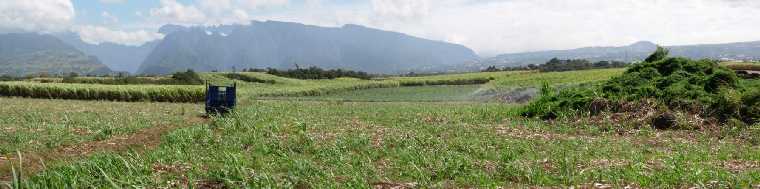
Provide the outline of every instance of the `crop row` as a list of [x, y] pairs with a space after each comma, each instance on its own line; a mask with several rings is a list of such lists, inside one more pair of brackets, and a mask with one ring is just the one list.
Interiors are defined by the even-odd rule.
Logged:
[[142, 101], [165, 102], [200, 102], [204, 100], [204, 91], [202, 86], [193, 86], [175, 85], [171, 86], [161, 85], [110, 85], [76, 84], [46, 83], [20, 82], [2, 82], [0, 85], [0, 96], [11, 96], [35, 98], [62, 99], [99, 100], [124, 101]]

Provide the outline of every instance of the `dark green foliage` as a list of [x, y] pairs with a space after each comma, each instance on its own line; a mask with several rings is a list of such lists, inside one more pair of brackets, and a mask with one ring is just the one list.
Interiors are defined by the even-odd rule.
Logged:
[[742, 104], [740, 110], [742, 116], [742, 120], [748, 123], [756, 123], [760, 122], [760, 90], [755, 89], [744, 93], [744, 94], [741, 100]]
[[601, 61], [594, 63], [589, 62], [588, 60], [582, 59], [574, 59], [562, 60], [557, 58], [553, 58], [545, 64], [539, 65], [535, 65], [531, 64], [527, 66], [519, 67], [508, 67], [500, 69], [494, 66], [490, 66], [481, 72], [515, 71], [526, 70], [539, 70], [542, 72], [561, 72], [566, 71], [585, 70], [592, 69], [615, 68], [620, 68], [628, 66], [628, 64], [624, 62], [616, 61]]
[[644, 62], [653, 62], [665, 59], [668, 55], [669, 54], [669, 50], [660, 46], [658, 46], [656, 51], [644, 60], [646, 61]]
[[371, 76], [366, 72], [337, 69], [326, 70], [316, 67], [310, 67], [306, 69], [301, 68], [285, 70], [280, 70], [269, 68], [267, 72], [269, 74], [284, 77], [300, 79], [333, 79], [341, 77], [351, 77], [361, 79], [371, 79]]
[[245, 69], [245, 68], [241, 71], [246, 72], [258, 72], [265, 73], [269, 70], [265, 69], [255, 68], [251, 68]]
[[732, 88], [736, 87], [739, 79], [736, 75], [736, 74], [730, 71], [721, 70], [716, 72], [708, 78], [707, 82], [705, 86], [705, 90], [709, 92], [716, 92], [722, 87], [727, 87]]
[[496, 68], [496, 66], [489, 66], [489, 67], [482, 71], [483, 72], [496, 72], [501, 71], [500, 69]]
[[592, 63], [587, 60], [580, 59], [560, 60], [556, 58], [553, 58], [545, 64], [539, 66], [539, 70], [542, 72], [565, 71], [580, 70], [591, 69], [593, 65]]
[[739, 84], [740, 80], [734, 72], [718, 65], [717, 61], [705, 60], [692, 60], [685, 58], [667, 58], [667, 49], [660, 48], [645, 62], [631, 66], [625, 73], [597, 86], [589, 86], [563, 90], [557, 93], [542, 93], [541, 97], [530, 104], [523, 110], [523, 115], [531, 117], [542, 117], [560, 114], [562, 112], [594, 112], [597, 108], [593, 105], [594, 99], [600, 99], [606, 102], [615, 102], [619, 103], [630, 102], [634, 103], [649, 99], [654, 100], [658, 107], [677, 111], [692, 112], [696, 111], [706, 117], [712, 117], [724, 122], [733, 118], [740, 118], [748, 123], [756, 123], [760, 117], [760, 96], [757, 92], [744, 92], [744, 88]]
[[4, 75], [0, 76], [0, 81], [16, 81], [25, 79], [26, 78], [15, 77], [8, 75]]
[[275, 82], [275, 80], [266, 80], [255, 77], [250, 76], [236, 73], [227, 73], [229, 74], [224, 74], [225, 77], [232, 79], [241, 80], [246, 82], [265, 83], [270, 84], [274, 84]]
[[177, 81], [182, 83], [189, 84], [203, 84], [203, 81], [198, 74], [191, 69], [189, 69], [185, 72], [177, 72], [172, 75], [172, 78]]
[[590, 103], [600, 97], [592, 90], [592, 86], [577, 87], [556, 91], [547, 83], [544, 83], [540, 91], [539, 90], [540, 97], [531, 103], [525, 106], [522, 112], [522, 115], [528, 117], [540, 117], [543, 119], [552, 119], [565, 112], [569, 109], [579, 110], [584, 109], [589, 109]]
[[154, 85], [195, 85], [199, 83], [186, 83], [183, 81], [176, 80], [172, 78], [155, 78], [145, 77], [127, 76], [124, 77], [115, 77], [107, 78], [103, 77], [99, 78], [93, 78], [71, 77], [64, 77], [61, 83], [70, 83], [93, 84], [116, 85], [143, 85], [147, 84]]

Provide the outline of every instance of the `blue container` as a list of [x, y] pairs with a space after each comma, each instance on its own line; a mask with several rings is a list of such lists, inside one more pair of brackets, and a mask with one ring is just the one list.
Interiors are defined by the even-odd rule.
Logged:
[[206, 105], [205, 107], [207, 114], [221, 114], [221, 115], [229, 113], [235, 107], [236, 103], [236, 82], [231, 86], [220, 86], [207, 84], [206, 87], [206, 100], [205, 98]]

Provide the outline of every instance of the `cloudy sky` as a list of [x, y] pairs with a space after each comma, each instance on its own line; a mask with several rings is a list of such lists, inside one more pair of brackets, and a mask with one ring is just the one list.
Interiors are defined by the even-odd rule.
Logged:
[[161, 25], [169, 23], [191, 25], [246, 24], [251, 20], [267, 20], [290, 21], [323, 26], [340, 26], [344, 24], [357, 24], [388, 30], [401, 32], [420, 37], [457, 43], [468, 46], [484, 57], [500, 53], [573, 48], [587, 46], [620, 46], [644, 40], [666, 45], [730, 42], [760, 40], [760, 1], [756, 0], [151, 0], [0, 0], [0, 31], [27, 31], [50, 32], [71, 31], [79, 33], [86, 42], [95, 43], [107, 41], [130, 45], [136, 45], [164, 37], [156, 32]]

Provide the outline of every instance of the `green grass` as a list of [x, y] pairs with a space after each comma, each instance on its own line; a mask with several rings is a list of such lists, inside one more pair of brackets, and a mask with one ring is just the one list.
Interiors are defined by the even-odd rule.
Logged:
[[463, 84], [482, 84], [488, 82], [490, 74], [487, 75], [478, 73], [470, 74], [463, 74], [450, 77], [438, 76], [403, 78], [387, 78], [371, 80], [363, 80], [352, 78], [339, 78], [331, 80], [303, 80], [279, 77], [264, 73], [252, 72], [242, 72], [241, 75], [266, 81], [275, 81], [272, 83], [245, 82], [240, 80], [229, 79], [223, 75], [226, 73], [207, 73], [201, 74], [202, 78], [216, 84], [230, 84], [236, 82], [241, 86], [240, 95], [246, 97], [254, 96], [259, 97], [285, 97], [308, 96], [317, 96], [343, 92], [356, 90], [380, 88], [395, 88], [403, 86], [438, 85]]
[[160, 103], [134, 103], [91, 101], [70, 101], [20, 98], [0, 98], [0, 102], [3, 106], [0, 110], [0, 148], [0, 156], [10, 157], [17, 151], [27, 152], [32, 151], [42, 151], [66, 145], [97, 140], [104, 140], [114, 136], [132, 133], [141, 129], [164, 125], [181, 124], [184, 119], [201, 114], [201, 107], [194, 104]]
[[[716, 187], [743, 188], [756, 187], [760, 178], [760, 124], [737, 130], [705, 130], [655, 131], [644, 125], [636, 127], [613, 121], [591, 122], [567, 119], [550, 122], [523, 118], [517, 115], [521, 105], [500, 103], [457, 101], [476, 90], [502, 90], [540, 85], [545, 81], [555, 85], [573, 85], [583, 82], [596, 82], [620, 74], [622, 69], [610, 69], [556, 73], [507, 72], [462, 74], [451, 77], [474, 78], [493, 77], [493, 81], [483, 85], [400, 87], [402, 80], [441, 80], [447, 76], [434, 76], [418, 78], [391, 78], [369, 81], [347, 79], [329, 80], [295, 80], [254, 73], [256, 77], [275, 80], [275, 84], [253, 83], [240, 83], [243, 96], [236, 112], [229, 116], [212, 118], [212, 123], [196, 123], [167, 133], [156, 148], [145, 151], [103, 152], [73, 162], [46, 162], [48, 169], [23, 178], [16, 186], [30, 188], [117, 188], [130, 187], [163, 188], [224, 186], [234, 188], [368, 188], [384, 185], [403, 185], [424, 188], [498, 188], [593, 186], [596, 182], [620, 187], [629, 186], [651, 188]], [[255, 100], [261, 96], [305, 95], [321, 93], [321, 97], [296, 97], [315, 101]], [[17, 113], [17, 117], [38, 117], [64, 110], [52, 109]], [[214, 82], [233, 82], [228, 78], [214, 74], [202, 74]], [[70, 101], [50, 100], [35, 106], [44, 107]], [[405, 102], [347, 102], [342, 100], [365, 101], [409, 101]], [[392, 88], [377, 89], [370, 85]]]
[[[617, 76], [623, 73], [625, 69], [615, 68], [617, 69], [598, 69], [578, 71], [558, 72], [516, 72], [519, 74], [502, 74], [494, 81], [490, 83], [495, 89], [500, 89], [520, 87], [537, 87], [545, 82], [551, 85], [575, 85], [583, 83], [602, 81], [607, 80], [615, 76]], [[502, 72], [496, 72], [497, 74]]]
[[433, 86], [421, 86], [369, 89], [341, 92], [319, 96], [296, 97], [280, 98], [274, 99], [288, 99], [332, 101], [353, 101], [376, 102], [419, 102], [452, 101], [470, 101], [483, 100], [477, 92], [481, 85], [437, 85]]
[[620, 186], [663, 187], [667, 188], [697, 186], [715, 181], [725, 187], [751, 187], [760, 177], [760, 171], [752, 167], [760, 163], [760, 149], [736, 136], [719, 139], [699, 131], [670, 131], [658, 132], [646, 129], [618, 133], [580, 125], [548, 125], [544, 122], [516, 118], [514, 105], [483, 103], [441, 103], [311, 102], [258, 101], [241, 108], [234, 116], [218, 119], [211, 125], [199, 125], [174, 131], [163, 138], [160, 147], [147, 153], [99, 154], [86, 160], [70, 164], [58, 164], [36, 176], [23, 181], [25, 186], [107, 187], [115, 186], [178, 187], [214, 184], [236, 187], [260, 187], [367, 188], [380, 183], [413, 183], [418, 187], [474, 187], [569, 186], [602, 183]]
[[[484, 89], [497, 91], [510, 90], [517, 87], [536, 86], [542, 82], [549, 82], [555, 84], [575, 84], [585, 82], [603, 80], [615, 75], [622, 73], [622, 69], [596, 70], [554, 73], [515, 72], [492, 72], [457, 74], [416, 77], [395, 77], [370, 80], [363, 80], [351, 78], [339, 78], [331, 80], [303, 80], [279, 77], [264, 73], [250, 72], [238, 73], [248, 80], [257, 80], [268, 81], [264, 83], [254, 82], [247, 82], [226, 77], [224, 73], [200, 73], [201, 78], [213, 84], [229, 84], [236, 83], [240, 84], [239, 96], [276, 97], [317, 96], [355, 90], [379, 88], [395, 88], [405, 86], [449, 85], [461, 85], [488, 84]], [[126, 101], [185, 102], [203, 102], [203, 86], [191, 85], [117, 85], [41, 83], [31, 82], [0, 82], [0, 96], [16, 96], [36, 98], [99, 100]]]

